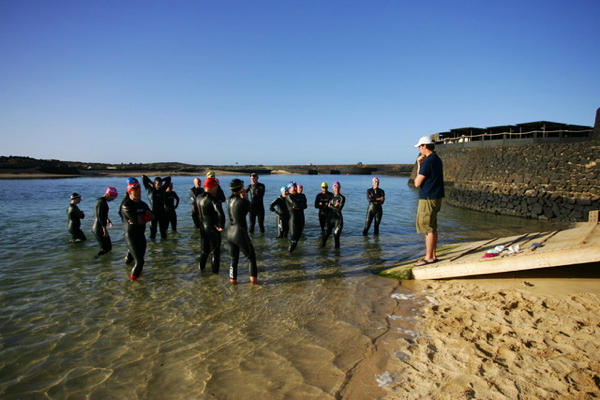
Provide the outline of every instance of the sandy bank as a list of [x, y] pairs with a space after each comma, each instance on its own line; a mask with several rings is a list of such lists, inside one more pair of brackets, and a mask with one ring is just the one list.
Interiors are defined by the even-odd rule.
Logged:
[[[377, 378], [390, 399], [416, 399], [420, 398], [441, 399], [473, 398], [484, 399], [592, 399], [600, 396], [600, 281], [599, 277], [580, 279], [525, 277], [413, 282], [407, 283], [423, 301], [423, 313], [415, 316], [419, 330], [410, 332], [404, 328], [406, 321], [390, 319], [391, 330], [386, 336], [378, 339], [377, 352], [387, 352], [390, 358], [384, 375]], [[590, 265], [598, 276], [600, 265]]]

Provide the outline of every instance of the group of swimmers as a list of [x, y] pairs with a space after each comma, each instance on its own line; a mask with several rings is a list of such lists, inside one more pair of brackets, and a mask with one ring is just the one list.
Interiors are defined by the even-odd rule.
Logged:
[[[214, 172], [209, 171], [203, 185], [200, 178], [195, 178], [190, 193], [192, 204], [192, 219], [201, 236], [202, 248], [199, 260], [200, 269], [204, 271], [210, 258], [212, 273], [218, 273], [220, 269], [221, 234], [225, 229], [225, 214], [223, 210], [223, 202], [228, 207], [229, 227], [226, 233], [231, 261], [229, 272], [230, 281], [236, 284], [240, 252], [247, 258], [249, 265], [250, 283], [258, 284], [258, 274], [256, 254], [249, 233], [253, 233], [257, 223], [260, 232], [265, 232], [264, 223], [265, 211], [263, 201], [266, 186], [260, 182], [256, 173], [250, 175], [251, 184], [246, 187], [241, 179], [234, 179], [229, 183], [230, 197], [226, 197]], [[177, 220], [176, 210], [179, 204], [179, 198], [173, 190], [172, 177], [150, 179], [144, 174], [142, 179], [150, 204], [146, 204], [141, 197], [141, 186], [137, 178], [128, 178], [126, 192], [119, 207], [118, 213], [124, 224], [124, 235], [128, 251], [125, 259], [127, 264], [133, 263], [130, 275], [131, 280], [138, 279], [142, 273], [146, 248], [145, 226], [150, 221], [150, 238], [155, 239], [158, 231], [162, 238], [166, 238], [169, 224], [176, 232]], [[288, 252], [294, 252], [302, 235], [305, 223], [304, 211], [309, 206], [301, 184], [292, 182], [280, 188], [280, 196], [270, 203], [269, 210], [277, 215], [277, 238], [289, 238]], [[324, 247], [331, 235], [334, 239], [334, 246], [339, 249], [343, 223], [342, 212], [346, 199], [341, 193], [341, 183], [333, 182], [333, 192], [328, 191], [328, 184], [323, 182], [314, 202], [314, 207], [318, 209], [318, 214], [321, 231], [320, 246]], [[104, 195], [97, 200], [92, 230], [101, 248], [96, 257], [101, 256], [111, 251], [112, 245], [107, 227], [114, 226], [108, 217], [108, 203], [118, 197], [117, 188], [108, 187]], [[374, 221], [374, 234], [378, 234], [385, 194], [379, 187], [379, 178], [373, 177], [372, 188], [367, 190], [368, 206], [363, 235], [367, 235], [371, 225]], [[87, 240], [80, 226], [84, 213], [77, 207], [82, 197], [73, 192], [68, 210], [68, 228], [74, 242]]]

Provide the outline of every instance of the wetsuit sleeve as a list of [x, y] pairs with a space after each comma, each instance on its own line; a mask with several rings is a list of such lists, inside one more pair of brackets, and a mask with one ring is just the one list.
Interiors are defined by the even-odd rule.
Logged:
[[121, 212], [122, 218], [124, 223], [128, 224], [130, 223], [134, 224], [138, 224], [137, 212], [136, 207], [134, 202], [126, 201], [122, 204], [121, 208]]
[[269, 208], [270, 211], [274, 213], [276, 213], [277, 212], [275, 208], [275, 207], [278, 203], [279, 202], [279, 198], [276, 199], [270, 203]]
[[108, 212], [109, 210], [107, 202], [102, 200], [102, 198], [98, 200], [98, 204], [96, 212], [96, 218], [101, 227], [106, 227], [108, 222]]
[[383, 198], [383, 199], [380, 204], [384, 204], [385, 200], [385, 191], [381, 189], [381, 196], [379, 196]]
[[162, 190], [160, 191], [166, 192], [166, 189], [170, 186], [172, 178], [169, 176], [163, 180], [163, 183], [160, 189]]
[[177, 208], [179, 204], [180, 200], [177, 194], [175, 193], [177, 192], [172, 192], [174, 196], [175, 201], [174, 208], [174, 209], [178, 209]]
[[127, 222], [124, 220], [123, 209], [122, 211], [124, 203], [126, 202], [128, 198], [128, 194], [125, 194], [123, 197], [118, 209], [118, 214], [122, 221], [123, 222]]
[[75, 205], [74, 204], [71, 208], [72, 210], [70, 215], [71, 215], [74, 217], [81, 218], [79, 219], [84, 219], [84, 213]]
[[221, 207], [218, 207], [215, 203], [215, 209], [217, 210], [219, 225], [220, 228], [225, 228], [225, 216]]
[[373, 197], [372, 190], [370, 187], [368, 190], [367, 188], [366, 195], [369, 203], [373, 202]]
[[299, 207], [302, 209], [307, 209], [308, 205], [307, 206], [307, 202], [308, 204], [306, 196], [302, 193], [301, 196], [301, 202], [299, 203]]
[[146, 190], [152, 189], [153, 187], [152, 181], [145, 175], [142, 176], [143, 184]]

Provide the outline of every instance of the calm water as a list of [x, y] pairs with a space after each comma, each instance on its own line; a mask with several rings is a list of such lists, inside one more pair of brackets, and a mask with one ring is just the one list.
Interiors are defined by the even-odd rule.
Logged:
[[[239, 286], [230, 286], [227, 275], [229, 257], [224, 243], [221, 274], [200, 273], [196, 262], [200, 249], [199, 235], [193, 230], [188, 193], [193, 177], [173, 177], [174, 186], [182, 201], [178, 210], [179, 233], [170, 232], [168, 240], [149, 241], [143, 278], [131, 283], [123, 259], [126, 252], [121, 223], [117, 215], [118, 201], [111, 203], [113, 252], [96, 261], [93, 257], [99, 249], [91, 232], [95, 202], [107, 186], [116, 186], [122, 195], [125, 178], [91, 178], [1, 181], [0, 205], [0, 396], [4, 399], [29, 398], [176, 398], [339, 398], [377, 336], [390, 329], [389, 319], [402, 320], [407, 333], [415, 328], [409, 317], [418, 313], [422, 303], [396, 281], [375, 276], [370, 269], [391, 266], [403, 259], [423, 253], [423, 238], [413, 230], [418, 193], [407, 185], [407, 178], [379, 177], [386, 196], [381, 233], [378, 238], [361, 236], [367, 204], [365, 193], [370, 186], [370, 176], [295, 176], [273, 175], [260, 178], [267, 188], [266, 206], [278, 196], [278, 188], [292, 179], [303, 184], [311, 206], [306, 213], [305, 236], [293, 254], [286, 253], [287, 240], [276, 239], [275, 216], [267, 211], [267, 233], [252, 235], [259, 259], [259, 286], [250, 287], [245, 259], [240, 260]], [[553, 225], [531, 220], [490, 215], [457, 209], [445, 205], [440, 216], [440, 244], [552, 229]], [[331, 184], [340, 180], [346, 200], [341, 250], [334, 249], [332, 239], [324, 250], [318, 247], [318, 217], [312, 203], [322, 180]], [[86, 214], [82, 227], [88, 238], [86, 243], [72, 244], [66, 228], [66, 209], [71, 191], [82, 194], [81, 208]], [[372, 370], [372, 385], [377, 386], [376, 377], [384, 371]], [[224, 189], [234, 176], [221, 176]]]

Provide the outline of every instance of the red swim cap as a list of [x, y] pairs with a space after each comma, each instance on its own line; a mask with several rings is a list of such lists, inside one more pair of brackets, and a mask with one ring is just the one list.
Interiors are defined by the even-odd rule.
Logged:
[[135, 189], [140, 188], [140, 186], [138, 182], [133, 182], [127, 185], [127, 192], [129, 192]]
[[207, 188], [212, 188], [219, 185], [219, 180], [213, 177], [211, 177], [204, 180], [204, 187]]

